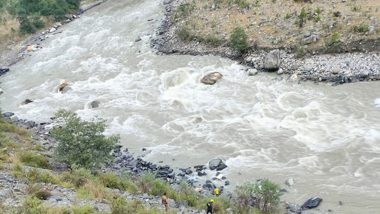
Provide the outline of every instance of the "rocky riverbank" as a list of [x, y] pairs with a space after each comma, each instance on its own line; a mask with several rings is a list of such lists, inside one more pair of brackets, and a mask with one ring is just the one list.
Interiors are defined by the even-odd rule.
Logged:
[[[176, 33], [178, 27], [173, 21], [173, 16], [178, 7], [185, 1], [182, 0], [164, 0], [165, 17], [161, 25], [157, 31], [157, 36], [152, 42], [152, 47], [164, 54], [176, 54], [205, 55], [210, 54], [230, 58], [250, 67], [247, 71], [247, 75], [254, 75], [258, 72], [277, 72], [278, 75], [285, 75], [287, 79], [295, 81], [303, 81], [307, 80], [317, 82], [330, 82], [334, 85], [362, 81], [371, 81], [380, 80], [380, 54], [378, 51], [370, 52], [359, 52], [332, 54], [317, 54], [317, 52], [300, 57], [290, 49], [277, 49], [271, 50], [268, 48], [252, 48], [246, 53], [242, 54], [225, 45], [215, 47], [196, 40], [188, 41], [183, 41], [179, 39]], [[378, 42], [372, 42], [375, 47]]]
[[[211, 160], [208, 166], [202, 165], [186, 168], [182, 168], [174, 169], [167, 165], [145, 161], [142, 156], [137, 156], [129, 152], [127, 148], [123, 148], [119, 145], [114, 150], [112, 154], [115, 158], [112, 164], [100, 170], [104, 173], [113, 173], [121, 177], [127, 173], [132, 177], [137, 178], [142, 175], [147, 173], [151, 173], [161, 180], [169, 183], [175, 190], [182, 182], [186, 182], [200, 194], [207, 196], [212, 194], [215, 187], [217, 187], [221, 190], [222, 194], [227, 194], [223, 192], [224, 186], [230, 185], [230, 181], [222, 174], [222, 170], [227, 167], [221, 159], [217, 159]], [[6, 112], [1, 115], [5, 120], [21, 128], [26, 129], [31, 133], [34, 145], [43, 148], [41, 154], [49, 158], [50, 169], [54, 172], [61, 172], [69, 170], [66, 165], [55, 162], [53, 157], [57, 143], [54, 138], [50, 136], [50, 130], [56, 125], [54, 120], [44, 123], [38, 123], [31, 121], [20, 119], [11, 112]], [[55, 207], [70, 206], [74, 204], [85, 205], [89, 205], [99, 212], [110, 212], [110, 206], [102, 201], [78, 199], [75, 190], [52, 184], [39, 184], [45, 189], [49, 191], [51, 195], [44, 202], [44, 206], [49, 207]], [[27, 192], [28, 186], [26, 182], [15, 177], [7, 171], [0, 171], [0, 188], [1, 186], [0, 196], [4, 201], [3, 206], [14, 207], [21, 207], [27, 196]], [[139, 201], [144, 204], [146, 208], [161, 207], [160, 196], [153, 196], [145, 194], [133, 194], [115, 189], [108, 191], [115, 191], [129, 201]], [[175, 202], [174, 200], [170, 200], [170, 207], [174, 208], [180, 212], [191, 213], [203, 213], [194, 209]], [[22, 167], [27, 171], [33, 170], [29, 167]], [[44, 171], [44, 169], [38, 169], [38, 171]]]
[[[74, 14], [69, 14], [65, 16], [66, 19], [60, 22], [54, 24], [48, 28], [38, 33], [31, 35], [24, 40], [17, 44], [10, 45], [9, 47], [5, 49], [0, 51], [0, 70], [2, 68], [4, 69], [31, 55], [31, 53], [40, 49], [43, 41], [53, 36], [62, 32], [60, 28], [64, 25], [69, 23], [79, 18], [83, 13], [96, 7], [107, 1], [108, 0], [99, 0], [95, 1], [91, 1], [82, 5], [78, 11]], [[0, 76], [2, 75], [1, 70], [0, 71]]]
[[[112, 154], [115, 158], [112, 164], [100, 170], [104, 173], [112, 173], [122, 177], [127, 173], [132, 177], [137, 178], [147, 173], [151, 173], [161, 180], [169, 183], [173, 189], [177, 189], [182, 182], [185, 182], [198, 193], [204, 196], [208, 197], [214, 194], [214, 190], [217, 186], [223, 196], [231, 199], [230, 182], [222, 171], [228, 167], [222, 160], [217, 158], [210, 160], [208, 164], [195, 166], [186, 168], [173, 168], [162, 163], [155, 163], [144, 160], [144, 155], [137, 156], [129, 152], [128, 149], [118, 145], [114, 150]], [[11, 112], [6, 112], [1, 115], [5, 120], [10, 122], [21, 128], [28, 130], [32, 136], [34, 146], [42, 148], [40, 153], [49, 158], [50, 170], [55, 173], [64, 172], [68, 170], [68, 166], [56, 162], [53, 157], [57, 143], [54, 138], [50, 136], [50, 130], [57, 124], [53, 117], [51, 122], [41, 123], [20, 119]], [[50, 208], [65, 207], [69, 207], [75, 204], [79, 206], [89, 205], [94, 208], [96, 212], [110, 212], [110, 205], [101, 200], [94, 200], [79, 198], [74, 189], [50, 183], [36, 183], [41, 188], [49, 192], [47, 198], [43, 200], [43, 205]], [[3, 169], [8, 167], [8, 171], [0, 170], [0, 198], [4, 201], [2, 205], [8, 207], [21, 207], [26, 199], [29, 191], [30, 193], [30, 185], [24, 180], [17, 178], [11, 173], [11, 165], [3, 165]], [[148, 208], [152, 208], [159, 207], [162, 211], [163, 207], [160, 204], [160, 197], [144, 194], [134, 194], [116, 189], [108, 189], [105, 191], [116, 193], [124, 198], [128, 201], [138, 201]], [[312, 209], [318, 207], [323, 200], [319, 197], [314, 197], [309, 199], [300, 205], [283, 201], [283, 205], [289, 213], [301, 213], [306, 210]], [[203, 213], [203, 212], [170, 199], [170, 207], [178, 211], [178, 213]], [[284, 182], [287, 188], [293, 188], [295, 183], [293, 178], [289, 178]], [[24, 165], [22, 171], [32, 171], [36, 169]], [[41, 174], [48, 171], [45, 169], [37, 169]], [[289, 191], [284, 188], [280, 191], [285, 194]], [[316, 211], [316, 213], [323, 213], [323, 211]], [[263, 181], [258, 178], [257, 182]], [[142, 151], [147, 151], [143, 147]]]

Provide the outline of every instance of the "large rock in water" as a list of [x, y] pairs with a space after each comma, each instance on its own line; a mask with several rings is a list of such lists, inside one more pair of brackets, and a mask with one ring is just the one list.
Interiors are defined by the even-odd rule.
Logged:
[[100, 106], [100, 102], [96, 100], [95, 100], [91, 102], [90, 105], [91, 108], [98, 108]]
[[60, 82], [58, 88], [59, 93], [60, 92], [64, 92], [68, 85], [69, 85], [67, 81], [65, 80], [60, 80]]
[[276, 71], [280, 68], [281, 62], [280, 51], [278, 50], [274, 50], [270, 52], [264, 57], [263, 65], [263, 69], [267, 70], [268, 71]]
[[224, 169], [228, 166], [220, 159], [213, 159], [209, 161], [209, 169], [211, 170], [215, 170], [219, 171]]
[[0, 68], [0, 76], [1, 76], [7, 73], [8, 71], [9, 73], [9, 68]]
[[223, 77], [224, 76], [220, 73], [218, 72], [215, 72], [208, 74], [201, 79], [201, 82], [208, 85], [212, 85], [216, 83], [217, 81]]
[[317, 196], [318, 197], [314, 197], [309, 199], [302, 205], [302, 209], [310, 209], [318, 207], [321, 202], [322, 202], [322, 198], [321, 198]]

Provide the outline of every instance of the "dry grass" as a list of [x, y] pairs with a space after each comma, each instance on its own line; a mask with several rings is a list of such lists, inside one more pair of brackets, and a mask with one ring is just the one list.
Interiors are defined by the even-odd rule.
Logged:
[[[234, 2], [245, 2], [243, 6], [247, 4], [250, 6], [242, 8], [240, 4], [230, 4], [231, 0], [188, 0], [189, 3], [194, 2], [196, 9], [187, 17], [178, 19], [179, 25], [188, 25], [192, 31], [193, 35], [205, 37], [211, 34], [215, 35], [222, 40], [226, 40], [236, 26], [244, 27], [251, 43], [255, 43], [261, 47], [267, 48], [295, 46], [295, 42], [299, 44], [304, 35], [310, 32], [320, 32], [321, 39], [317, 42], [312, 44], [311, 47], [321, 47], [325, 46], [326, 42], [333, 32], [338, 32], [343, 40], [351, 41], [349, 40], [372, 39], [379, 38], [380, 33], [380, 29], [370, 34], [360, 34], [353, 32], [353, 27], [364, 23], [371, 24], [373, 19], [380, 20], [380, 1], [376, 0], [349, 0], [345, 2], [339, 1], [336, 4], [329, 0], [314, 1], [313, 3], [297, 3], [292, 0], [242, 0]], [[297, 24], [302, 7], [307, 13], [306, 22], [302, 28]], [[333, 17], [336, 10], [342, 14], [338, 17]], [[316, 18], [318, 9], [320, 11], [319, 18]]]

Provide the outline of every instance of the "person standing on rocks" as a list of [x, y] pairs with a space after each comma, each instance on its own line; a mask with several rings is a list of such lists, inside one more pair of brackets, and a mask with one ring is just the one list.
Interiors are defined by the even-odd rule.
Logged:
[[213, 211], [214, 201], [212, 198], [207, 204], [207, 209], [206, 213], [209, 214], [213, 214]]
[[168, 212], [169, 210], [169, 203], [168, 202], [169, 200], [166, 193], [165, 192], [161, 198], [161, 201], [165, 208], [165, 211]]

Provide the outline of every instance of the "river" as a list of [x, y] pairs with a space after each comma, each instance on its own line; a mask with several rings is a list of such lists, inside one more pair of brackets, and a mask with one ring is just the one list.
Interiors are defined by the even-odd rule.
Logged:
[[[216, 157], [224, 158], [229, 167], [223, 172], [235, 184], [259, 178], [269, 178], [284, 186], [285, 179], [292, 177], [295, 181], [294, 187], [289, 188], [283, 199], [301, 203], [310, 196], [319, 195], [324, 199], [321, 210], [331, 209], [336, 213], [380, 213], [380, 82], [363, 82], [333, 87], [327, 84], [299, 83], [288, 81], [275, 74], [259, 74], [248, 78], [243, 66], [231, 60], [213, 56], [200, 56], [158, 55], [150, 47], [150, 39], [163, 16], [162, 2], [154, 0], [114, 0], [109, 1], [85, 14], [79, 19], [61, 28], [63, 32], [53, 36], [42, 44], [43, 48], [11, 67], [11, 71], [0, 79], [4, 94], [0, 96], [1, 110], [15, 112], [19, 117], [39, 121], [46, 121], [58, 110], [63, 108], [77, 112], [82, 118], [89, 119], [98, 116], [107, 120], [107, 134], [120, 134], [122, 143], [132, 151], [140, 152], [143, 147], [150, 151], [146, 156], [147, 160], [158, 161], [180, 167], [206, 164], [209, 159]], [[214, 86], [200, 84], [202, 75], [215, 71], [221, 72], [225, 77]], [[69, 81], [70, 89], [65, 93], [57, 93], [57, 87], [61, 79]], [[101, 102], [98, 109], [89, 108], [89, 103], [95, 100]], [[27, 105], [20, 105], [27, 98], [35, 101]], [[142, 41], [134, 42], [140, 36]], [[343, 202], [343, 206], [338, 205], [339, 200]]]

